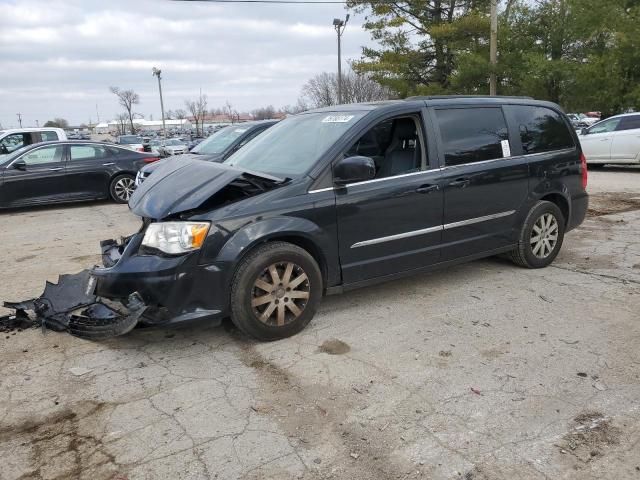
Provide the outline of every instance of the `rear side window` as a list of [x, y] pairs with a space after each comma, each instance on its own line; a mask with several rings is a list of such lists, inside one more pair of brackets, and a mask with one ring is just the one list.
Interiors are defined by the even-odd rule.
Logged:
[[488, 108], [465, 108], [436, 110], [436, 115], [444, 147], [445, 166], [459, 165], [501, 158], [508, 156], [508, 132], [506, 122], [501, 108], [490, 107]]
[[39, 133], [43, 142], [51, 141], [55, 141], [59, 140], [57, 133], [53, 131], [43, 131]]
[[632, 116], [622, 117], [621, 120], [616, 129], [617, 131], [621, 131], [635, 129], [640, 129], [640, 115], [634, 115]]
[[542, 107], [521, 105], [510, 107], [514, 115], [522, 144], [524, 154], [540, 153], [549, 151], [565, 149], [574, 147], [574, 142], [568, 127], [563, 120], [560, 114], [546, 107]]

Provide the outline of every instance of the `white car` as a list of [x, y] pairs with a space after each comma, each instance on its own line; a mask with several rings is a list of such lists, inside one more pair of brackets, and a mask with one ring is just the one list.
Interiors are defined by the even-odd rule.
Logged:
[[158, 148], [159, 155], [167, 156], [183, 154], [188, 153], [189, 149], [187, 143], [177, 138], [163, 140]]
[[616, 164], [640, 164], [640, 113], [630, 113], [610, 117], [582, 130], [579, 136], [580, 142], [588, 164], [593, 165]]
[[143, 152], [144, 150], [143, 144], [143, 140], [140, 136], [134, 135], [121, 135], [117, 137], [117, 138], [115, 143], [125, 148], [136, 151]]
[[22, 128], [18, 129], [14, 129], [0, 130], [0, 155], [8, 154], [22, 147], [36, 143], [51, 141], [67, 140], [67, 137], [63, 129], [57, 128]]

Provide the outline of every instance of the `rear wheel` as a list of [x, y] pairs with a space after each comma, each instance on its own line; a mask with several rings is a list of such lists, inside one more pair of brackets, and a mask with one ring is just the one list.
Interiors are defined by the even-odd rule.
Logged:
[[269, 341], [288, 337], [303, 330], [314, 316], [322, 296], [322, 277], [317, 263], [307, 251], [295, 245], [284, 242], [270, 242], [257, 248], [241, 261], [234, 278], [231, 289], [231, 318], [235, 325], [246, 334], [260, 340]]
[[112, 179], [110, 186], [110, 194], [113, 200], [117, 203], [127, 203], [135, 189], [135, 180], [133, 176], [129, 174], [121, 174]]
[[559, 252], [563, 241], [565, 225], [565, 219], [559, 207], [550, 201], [538, 201], [530, 211], [522, 227], [517, 248], [509, 253], [511, 260], [518, 265], [529, 268], [542, 268], [551, 264]]

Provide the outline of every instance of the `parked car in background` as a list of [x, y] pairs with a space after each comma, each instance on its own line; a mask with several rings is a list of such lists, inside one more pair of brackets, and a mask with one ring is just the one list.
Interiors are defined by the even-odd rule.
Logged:
[[490, 97], [462, 98], [445, 96], [326, 107], [286, 118], [220, 164], [191, 157], [182, 161], [160, 161], [157, 172], [136, 189], [129, 203], [131, 211], [143, 219], [143, 227], [120, 244], [106, 241], [105, 266], [91, 270], [96, 296], [125, 300], [133, 295], [160, 318], [177, 322], [197, 318], [219, 319], [229, 317], [244, 333], [262, 340], [274, 340], [298, 333], [312, 320], [324, 293], [336, 293], [505, 252], [519, 267], [538, 268], [549, 266], [560, 252], [565, 233], [581, 224], [588, 208], [587, 169], [575, 131], [558, 105], [526, 98]]
[[144, 150], [143, 141], [142, 137], [135, 135], [121, 135], [116, 138], [116, 144], [128, 149], [136, 151], [143, 152]]
[[188, 153], [189, 149], [187, 142], [177, 138], [173, 138], [171, 139], [163, 140], [159, 142], [158, 152], [162, 157], [169, 156], [178, 155]]
[[110, 198], [118, 203], [127, 203], [134, 189], [134, 179], [137, 171], [146, 164], [159, 160], [158, 156], [141, 153], [117, 146], [103, 143], [80, 141], [64, 141], [60, 142], [47, 142], [26, 146], [10, 154], [0, 158], [0, 208], [106, 198]]
[[569, 113], [568, 112], [567, 116], [571, 122], [574, 129], [579, 130], [590, 125], [590, 124], [586, 122], [582, 119], [584, 116], [583, 114]]
[[53, 141], [67, 140], [67, 136], [63, 129], [57, 128], [22, 128], [18, 129], [14, 129], [0, 130], [0, 162], [3, 155], [9, 154], [16, 150], [26, 146], [42, 142]]
[[582, 130], [579, 136], [580, 143], [589, 165], [596, 166], [602, 166], [606, 164], [640, 164], [640, 113], [630, 113], [610, 117]]
[[[183, 160], [190, 157], [213, 162], [221, 162], [243, 147], [260, 134], [278, 122], [277, 120], [267, 120], [265, 121], [256, 121], [233, 125], [220, 129], [192, 149], [187, 155], [183, 155], [172, 157], [172, 160]], [[138, 185], [146, 179], [155, 169], [155, 165], [149, 165], [140, 170], [136, 178], [136, 185]]]

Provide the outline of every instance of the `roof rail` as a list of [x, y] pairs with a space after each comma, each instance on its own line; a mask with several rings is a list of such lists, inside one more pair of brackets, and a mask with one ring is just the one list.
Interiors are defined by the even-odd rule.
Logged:
[[518, 99], [522, 99], [533, 100], [533, 97], [527, 96], [506, 96], [498, 95], [500, 96], [480, 95], [429, 95], [425, 96], [413, 96], [405, 98], [405, 100], [427, 100], [450, 99], [462, 98], [465, 99], [472, 99], [476, 98], [480, 99], [485, 98], [501, 98]]

